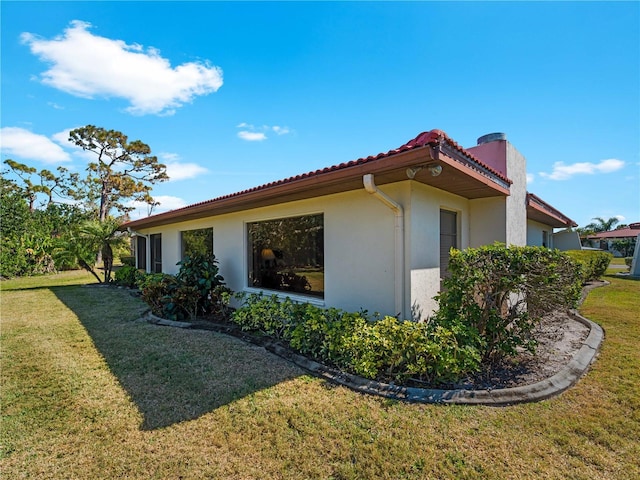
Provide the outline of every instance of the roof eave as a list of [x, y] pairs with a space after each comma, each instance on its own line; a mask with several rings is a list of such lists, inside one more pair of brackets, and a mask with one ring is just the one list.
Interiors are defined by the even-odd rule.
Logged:
[[489, 168], [456, 144], [442, 132], [434, 130], [422, 134], [398, 149], [372, 157], [364, 158], [265, 185], [241, 192], [129, 222], [123, 225], [122, 229], [137, 229], [148, 228], [223, 214], [337, 193], [361, 189], [363, 175], [374, 174], [378, 185], [407, 181], [406, 169], [435, 162], [443, 167], [442, 173], [434, 178], [425, 170], [416, 175], [414, 180], [467, 198], [478, 198], [509, 195], [510, 180]]

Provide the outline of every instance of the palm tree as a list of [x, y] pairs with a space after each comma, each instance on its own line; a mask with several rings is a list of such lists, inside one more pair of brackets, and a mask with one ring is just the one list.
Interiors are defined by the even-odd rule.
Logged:
[[595, 217], [591, 220], [595, 220], [596, 222], [591, 223], [586, 226], [584, 230], [590, 230], [595, 233], [611, 231], [615, 225], [619, 223], [619, 219], [615, 217], [612, 217], [605, 221], [602, 217]]
[[[60, 241], [59, 247], [56, 251], [56, 259], [70, 261], [73, 257], [80, 266], [91, 273], [101, 283], [109, 283], [113, 266], [113, 248], [126, 243], [126, 236], [117, 230], [121, 223], [117, 220], [112, 218], [107, 218], [104, 222], [94, 221], [87, 221], [81, 224], [78, 229], [65, 239]], [[100, 253], [103, 262], [104, 280], [99, 277], [95, 270], [96, 259]]]

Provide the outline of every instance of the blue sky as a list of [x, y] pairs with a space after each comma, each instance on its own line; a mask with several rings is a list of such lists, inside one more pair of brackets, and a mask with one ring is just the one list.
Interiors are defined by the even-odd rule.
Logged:
[[167, 167], [172, 180], [155, 186], [152, 194], [161, 202], [160, 211], [206, 200], [287, 177], [396, 148], [423, 131], [439, 128], [464, 147], [474, 146], [479, 135], [502, 131], [526, 158], [530, 190], [584, 226], [594, 217], [620, 216], [622, 223], [640, 221], [640, 4], [636, 2], [447, 2], [395, 3], [225, 2], [1, 2], [1, 97], [2, 159], [11, 158], [40, 169], [61, 166], [81, 171], [88, 159], [67, 141], [69, 130], [89, 124], [117, 130], [146, 143]]

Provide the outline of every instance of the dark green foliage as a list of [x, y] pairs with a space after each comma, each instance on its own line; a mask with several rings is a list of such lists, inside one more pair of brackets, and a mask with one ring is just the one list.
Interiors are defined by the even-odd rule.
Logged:
[[161, 274], [153, 274], [146, 277], [140, 284], [143, 300], [150, 305], [153, 313], [164, 318], [176, 320], [192, 320], [199, 316], [208, 316], [226, 313], [226, 309], [230, 298], [231, 290], [225, 286], [223, 277], [219, 273], [218, 262], [213, 255], [207, 256], [197, 254], [186, 258], [177, 264], [181, 266], [179, 272], [176, 276]]
[[610, 253], [602, 251], [590, 250], [573, 250], [565, 252], [576, 262], [582, 267], [582, 283], [600, 279], [605, 273], [613, 257]]
[[624, 257], [629, 257], [633, 256], [635, 250], [636, 242], [636, 238], [625, 238], [623, 239], [619, 239], [612, 242], [612, 249], [618, 252]]
[[72, 227], [86, 218], [85, 214], [75, 206], [50, 203], [43, 209], [31, 209], [26, 198], [27, 193], [14, 182], [0, 176], [0, 213], [2, 233], [0, 237], [0, 276], [9, 277], [39, 274], [79, 267], [75, 259], [54, 260], [54, 250], [61, 239], [67, 238]]
[[625, 260], [625, 265], [631, 268], [633, 260], [633, 257], [625, 257], [624, 262]]
[[444, 281], [444, 291], [438, 296], [439, 308], [431, 322], [454, 331], [458, 341], [462, 344], [476, 348], [481, 354], [484, 362], [490, 362], [516, 353], [518, 346], [535, 353], [536, 342], [530, 335], [536, 323], [546, 314], [556, 310], [575, 307], [581, 291], [580, 271], [570, 257], [561, 252], [540, 247], [510, 247], [495, 245], [461, 251], [451, 250], [449, 269], [451, 276]]
[[177, 318], [172, 309], [167, 307], [170, 302], [171, 294], [177, 286], [177, 281], [175, 276], [161, 273], [148, 274], [139, 284], [142, 293], [141, 297], [150, 307], [153, 314], [166, 318], [173, 319]]
[[115, 271], [114, 278], [114, 282], [115, 284], [132, 288], [138, 287], [138, 286], [145, 278], [145, 273], [132, 266], [126, 265]]
[[292, 349], [317, 360], [345, 371], [371, 379], [400, 383], [415, 380], [436, 385], [452, 381], [477, 369], [479, 365], [479, 355], [474, 349], [459, 345], [454, 332], [444, 327], [399, 320], [394, 317], [372, 318], [364, 312], [352, 313], [332, 308], [327, 310], [308, 304], [296, 304], [288, 298], [282, 300], [275, 296], [265, 296], [254, 294], [249, 296], [244, 305], [233, 313], [233, 321], [244, 330], [262, 333], [286, 341]]
[[136, 260], [134, 256], [125, 255], [121, 255], [120, 258], [121, 263], [125, 266], [128, 266], [135, 267]]

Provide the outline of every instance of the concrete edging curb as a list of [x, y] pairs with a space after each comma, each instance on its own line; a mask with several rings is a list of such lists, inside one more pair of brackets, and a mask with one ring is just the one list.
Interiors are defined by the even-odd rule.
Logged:
[[568, 364], [559, 372], [549, 378], [534, 384], [511, 388], [488, 390], [472, 390], [458, 389], [454, 390], [432, 389], [399, 386], [369, 380], [333, 369], [294, 353], [276, 344], [265, 344], [266, 349], [293, 362], [297, 365], [320, 377], [362, 393], [371, 394], [404, 401], [422, 403], [463, 404], [500, 406], [539, 401], [558, 395], [572, 386], [584, 375], [595, 358], [604, 337], [604, 331], [599, 325], [581, 316], [576, 312], [570, 312], [572, 318], [589, 327], [590, 332], [583, 345]]
[[[341, 385], [361, 393], [380, 396], [397, 400], [419, 403], [458, 404], [501, 406], [540, 401], [560, 394], [575, 384], [587, 371], [596, 356], [604, 337], [604, 330], [596, 323], [580, 315], [575, 311], [570, 311], [570, 317], [590, 328], [590, 333], [574, 357], [561, 371], [546, 379], [533, 384], [511, 388], [488, 390], [470, 390], [462, 389], [446, 390], [399, 386], [370, 380], [331, 368], [295, 353], [272, 340], [253, 336], [232, 327], [218, 324], [207, 324], [206, 329], [234, 336], [244, 341], [262, 346], [268, 351], [292, 362], [310, 373], [333, 383]], [[181, 328], [202, 328], [197, 324], [173, 321], [157, 317], [149, 312], [143, 318], [150, 323]]]

